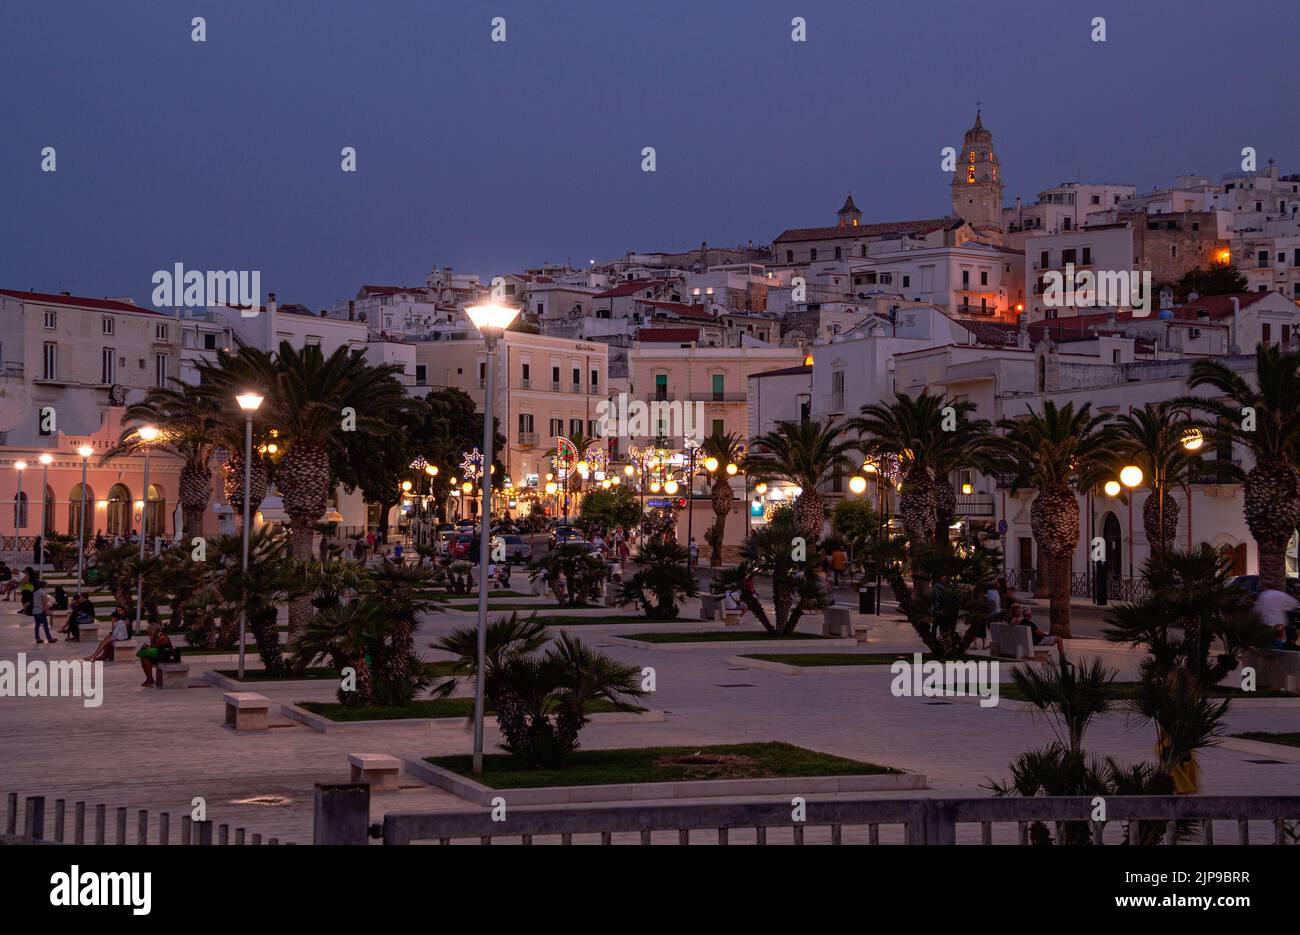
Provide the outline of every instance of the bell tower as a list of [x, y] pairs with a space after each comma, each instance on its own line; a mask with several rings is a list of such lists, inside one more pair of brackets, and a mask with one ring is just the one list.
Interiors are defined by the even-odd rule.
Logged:
[[976, 230], [986, 234], [1002, 231], [1003, 186], [999, 161], [993, 146], [991, 133], [983, 125], [978, 108], [975, 123], [965, 134], [952, 181], [951, 195], [954, 214], [966, 221]]

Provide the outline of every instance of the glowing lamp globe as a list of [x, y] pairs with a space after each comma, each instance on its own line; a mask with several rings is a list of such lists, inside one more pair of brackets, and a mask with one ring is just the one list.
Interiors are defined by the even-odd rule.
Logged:
[[849, 479], [849, 488], [852, 493], [857, 494], [861, 494], [866, 490], [867, 484], [866, 478], [859, 475], [855, 475]]
[[1104, 484], [1104, 491], [1107, 496], [1114, 497], [1120, 493], [1121, 487], [1120, 483], [1111, 479]]
[[498, 304], [485, 304], [467, 307], [466, 313], [476, 328], [483, 334], [499, 334], [505, 331], [519, 314], [520, 309]]
[[1192, 428], [1183, 433], [1181, 440], [1181, 444], [1184, 449], [1188, 451], [1195, 451], [1200, 449], [1204, 443], [1204, 438], [1200, 430], [1195, 428]]
[[1119, 479], [1126, 486], [1130, 488], [1134, 488], [1140, 485], [1143, 481], [1143, 473], [1141, 469], [1134, 465], [1130, 465], [1123, 468], [1120, 472]]
[[678, 490], [678, 483], [674, 480], [668, 480], [663, 486], [664, 491], [669, 495], [675, 495]]
[[710, 473], [716, 472], [719, 466], [719, 460], [715, 457], [709, 457], [704, 462], [705, 469]]

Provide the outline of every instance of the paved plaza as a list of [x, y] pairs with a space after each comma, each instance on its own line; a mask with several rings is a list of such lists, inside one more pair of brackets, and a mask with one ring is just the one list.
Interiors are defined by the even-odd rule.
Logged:
[[[176, 822], [202, 796], [210, 819], [303, 844], [311, 840], [313, 783], [348, 781], [347, 753], [362, 752], [417, 757], [469, 752], [469, 730], [398, 726], [324, 734], [275, 715], [269, 733], [235, 733], [222, 725], [222, 690], [199, 679], [204, 668], [234, 668], [229, 662], [192, 666], [192, 688], [178, 692], [143, 688], [141, 668], [128, 650], [106, 666], [103, 705], [87, 709], [79, 698], [5, 698], [0, 703], [0, 790], [127, 808], [170, 812]], [[985, 709], [970, 701], [902, 698], [891, 696], [889, 667], [848, 668], [826, 674], [792, 675], [737, 665], [727, 659], [743, 652], [780, 652], [767, 645], [741, 650], [702, 645], [670, 652], [635, 648], [607, 639], [626, 627], [594, 626], [580, 631], [583, 639], [624, 661], [656, 668], [657, 690], [646, 704], [667, 713], [663, 723], [592, 723], [582, 734], [584, 748], [709, 744], [776, 740], [926, 775], [929, 791], [885, 793], [881, 796], [984, 796], [988, 779], [1006, 779], [1008, 763], [1023, 750], [1048, 743], [1054, 735], [1042, 716], [1013, 705]], [[1202, 754], [1202, 792], [1229, 794], [1295, 794], [1300, 792], [1300, 762], [1270, 762], [1266, 756], [1220, 748]], [[1130, 762], [1151, 758], [1155, 731], [1122, 713], [1096, 720], [1085, 738], [1088, 751]], [[92, 647], [64, 642], [39, 647], [32, 642], [30, 618], [16, 614], [16, 603], [0, 606], [0, 659], [29, 658], [71, 659], [84, 657]], [[376, 821], [385, 811], [467, 808], [468, 802], [403, 775], [401, 791], [374, 795], [371, 808]], [[1295, 729], [1300, 709], [1237, 703], [1228, 720], [1230, 731]], [[1070, 643], [1074, 658], [1099, 656], [1129, 679], [1135, 676], [1139, 655], [1084, 637]], [[922, 647], [902, 621], [892, 618], [871, 633], [870, 651], [911, 651]], [[439, 655], [427, 645], [440, 635], [474, 620], [472, 613], [457, 611], [431, 615], [421, 625], [418, 642], [430, 659]], [[332, 700], [332, 682], [306, 691], [267, 690], [274, 714], [280, 701]], [[821, 617], [809, 617], [800, 629], [816, 633]], [[500, 739], [489, 720], [488, 743], [493, 748]], [[1084, 610], [1080, 630], [1090, 629]]]

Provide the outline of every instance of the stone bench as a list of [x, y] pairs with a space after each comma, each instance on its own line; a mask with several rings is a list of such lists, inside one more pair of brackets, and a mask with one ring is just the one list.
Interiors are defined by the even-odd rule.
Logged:
[[350, 753], [347, 757], [350, 766], [351, 782], [369, 784], [371, 792], [390, 791], [397, 791], [399, 787], [399, 779], [401, 768], [401, 761], [394, 757], [382, 754], [364, 753]]
[[189, 687], [189, 677], [190, 673], [189, 664], [185, 662], [161, 662], [154, 665], [156, 687], [160, 689], [184, 689]]
[[855, 633], [849, 608], [829, 607], [824, 610], [822, 629], [822, 635], [830, 637], [843, 637], [854, 638]]
[[701, 606], [699, 619], [703, 621], [716, 621], [722, 608], [723, 599], [723, 595], [705, 594], [700, 595]]
[[1031, 631], [1027, 626], [995, 622], [989, 624], [990, 655], [997, 657], [1031, 661], [1048, 661], [1051, 656], [1050, 646], [1036, 646], [1033, 642]]
[[1243, 667], [1253, 667], [1256, 672], [1256, 689], [1262, 691], [1300, 691], [1300, 652], [1284, 650], [1263, 649], [1259, 650], [1250, 649], [1243, 652], [1242, 663]]
[[225, 724], [237, 731], [269, 730], [269, 715], [270, 699], [263, 695], [250, 692], [230, 692], [222, 694], [225, 705]]

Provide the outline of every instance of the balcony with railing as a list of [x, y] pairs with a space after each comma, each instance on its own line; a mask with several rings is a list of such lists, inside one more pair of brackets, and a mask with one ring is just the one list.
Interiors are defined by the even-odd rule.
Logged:
[[534, 447], [538, 445], [539, 441], [539, 434], [535, 432], [519, 432], [517, 435], [517, 445], [521, 447]]
[[688, 397], [690, 401], [715, 402], [724, 403], [745, 402], [747, 398], [746, 394], [742, 392], [723, 392], [706, 391], [702, 392], [691, 392]]
[[955, 514], [959, 517], [990, 517], [994, 515], [994, 505], [991, 494], [979, 493], [965, 494], [957, 493], [956, 498], [956, 505]]

